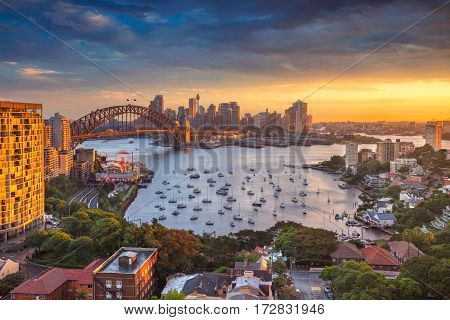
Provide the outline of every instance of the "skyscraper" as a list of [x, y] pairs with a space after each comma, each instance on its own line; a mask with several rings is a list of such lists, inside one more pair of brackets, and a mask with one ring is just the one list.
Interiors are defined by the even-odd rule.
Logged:
[[70, 127], [68, 119], [58, 113], [57, 113], [47, 121], [51, 128], [52, 146], [56, 149], [62, 151], [66, 151], [70, 149], [71, 138], [70, 135]]
[[356, 166], [358, 163], [358, 144], [350, 143], [346, 145], [345, 163], [346, 167], [347, 168], [351, 166]]
[[44, 124], [42, 116], [42, 104], [0, 101], [0, 222], [0, 241], [5, 241], [10, 237], [21, 233], [43, 222], [44, 214]]
[[395, 140], [397, 141], [393, 143], [391, 139], [385, 139], [387, 140], [377, 143], [377, 153], [376, 158], [380, 163], [384, 164], [394, 160], [398, 158], [400, 147], [400, 140]]
[[190, 119], [194, 119], [197, 114], [197, 104], [198, 100], [195, 98], [190, 98], [189, 101], [189, 115]]
[[153, 101], [150, 102], [149, 108], [150, 108], [161, 113], [165, 112], [164, 111], [164, 99], [163, 95], [156, 95]]
[[236, 103], [238, 102], [230, 102], [231, 110], [231, 124], [234, 126], [239, 126], [240, 122], [240, 106]]
[[303, 133], [307, 131], [307, 103], [300, 100], [298, 100], [292, 104], [292, 107], [288, 108], [285, 112], [287, 116], [287, 120], [288, 130], [291, 132], [299, 133]]
[[425, 135], [426, 144], [430, 145], [436, 151], [441, 149], [442, 147], [442, 142], [443, 122], [441, 121], [437, 121], [433, 122], [427, 122], [426, 126]]

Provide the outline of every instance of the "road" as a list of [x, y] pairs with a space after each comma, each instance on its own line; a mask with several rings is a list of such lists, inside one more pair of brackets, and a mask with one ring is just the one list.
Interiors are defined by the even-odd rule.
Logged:
[[81, 202], [85, 203], [88, 208], [98, 208], [99, 191], [99, 187], [97, 186], [90, 186], [85, 188], [72, 198], [69, 203], [69, 207], [73, 202]]
[[293, 269], [291, 274], [295, 287], [299, 289], [300, 291], [304, 293], [305, 300], [326, 300], [323, 290], [323, 288], [326, 284], [323, 280], [319, 279], [319, 272], [310, 272], [309, 270], [301, 269], [295, 268], [297, 269]]

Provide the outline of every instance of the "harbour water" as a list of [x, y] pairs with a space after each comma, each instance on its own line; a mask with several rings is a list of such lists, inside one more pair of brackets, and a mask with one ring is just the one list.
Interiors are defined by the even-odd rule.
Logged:
[[[264, 230], [272, 226], [278, 221], [294, 221], [309, 227], [322, 228], [339, 233], [351, 234], [354, 230], [361, 234], [362, 238], [371, 240], [389, 237], [384, 232], [374, 229], [364, 229], [360, 227], [346, 227], [345, 220], [336, 220], [335, 215], [345, 212], [352, 216], [359, 200], [360, 191], [356, 189], [343, 190], [338, 187], [338, 176], [321, 171], [299, 168], [303, 163], [315, 163], [329, 159], [333, 155], [344, 155], [346, 146], [340, 145], [303, 147], [293, 146], [285, 148], [271, 147], [257, 149], [232, 146], [209, 149], [188, 148], [176, 150], [172, 148], [151, 145], [151, 140], [142, 138], [128, 138], [117, 140], [93, 140], [85, 142], [82, 146], [95, 148], [100, 153], [108, 153], [110, 158], [141, 161], [156, 173], [153, 181], [146, 189], [140, 189], [135, 200], [126, 211], [125, 218], [136, 223], [150, 222], [165, 214], [166, 219], [159, 221], [164, 225], [171, 228], [191, 230], [199, 234], [206, 232], [220, 235], [245, 229]], [[229, 184], [228, 196], [236, 198], [235, 202], [227, 202], [226, 197], [215, 192], [226, 184]], [[252, 204], [259, 201], [262, 196], [266, 201], [255, 211]], [[281, 189], [278, 197], [274, 197], [277, 184]], [[184, 203], [187, 207], [180, 210], [176, 208], [179, 203]], [[241, 215], [242, 221], [233, 220], [233, 215]], [[188, 176], [197, 173], [201, 176], [193, 180]], [[201, 194], [193, 194], [193, 188], [198, 188]], [[179, 210], [180, 215], [171, 215], [174, 210]], [[299, 192], [305, 192], [308, 196], [300, 197]], [[229, 210], [224, 208], [227, 203], [233, 208]], [[213, 179], [217, 183], [210, 184], [207, 179]], [[202, 203], [203, 199], [211, 200], [211, 203]], [[162, 211], [154, 206], [162, 206], [166, 209]], [[295, 168], [286, 167], [285, 164], [293, 164]], [[192, 210], [198, 206], [203, 210], [199, 211]], [[247, 195], [250, 189], [256, 195]], [[158, 191], [167, 196], [162, 199]], [[190, 220], [195, 214], [199, 219]], [[254, 224], [248, 223], [249, 219], [254, 220]], [[225, 214], [217, 213], [221, 208]], [[283, 202], [286, 208], [279, 208]], [[309, 183], [304, 186], [304, 178]], [[188, 195], [196, 195], [191, 200]], [[169, 203], [174, 198], [177, 203]], [[277, 216], [272, 215], [275, 208]], [[214, 223], [207, 226], [206, 221]], [[236, 226], [229, 226], [232, 221]], [[240, 190], [243, 185], [246, 190]]]

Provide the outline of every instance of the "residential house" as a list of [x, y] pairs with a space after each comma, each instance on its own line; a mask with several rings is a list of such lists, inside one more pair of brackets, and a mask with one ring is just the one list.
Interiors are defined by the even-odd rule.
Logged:
[[380, 228], [383, 228], [390, 227], [395, 224], [396, 220], [396, 218], [394, 214], [390, 213], [380, 213], [372, 211], [365, 211], [363, 214], [363, 219], [368, 222], [376, 225]]
[[400, 264], [394, 257], [390, 252], [378, 246], [371, 246], [360, 249], [361, 253], [364, 257], [364, 261], [369, 265], [375, 270], [388, 271], [398, 271]]
[[169, 279], [161, 294], [163, 298], [171, 289], [180, 292], [184, 292], [186, 300], [216, 300], [225, 299], [228, 289], [233, 279], [229, 274], [223, 273], [204, 272], [191, 275], [178, 274]]
[[335, 251], [330, 254], [333, 264], [339, 264], [346, 261], [350, 260], [359, 261], [363, 261], [364, 257], [361, 253], [359, 249], [354, 244], [346, 242], [339, 242], [337, 247]]
[[386, 243], [389, 247], [391, 253], [397, 260], [400, 264], [401, 264], [409, 258], [424, 255], [414, 244], [406, 241], [391, 241]]
[[83, 269], [73, 269], [53, 268], [46, 272], [42, 275], [35, 279], [31, 279], [24, 282], [11, 291], [13, 300], [73, 300], [77, 299], [88, 300], [93, 300], [93, 271], [104, 261], [100, 260], [95, 260]]
[[253, 271], [245, 271], [244, 275], [236, 278], [232, 283], [230, 288], [226, 296], [226, 300], [273, 300], [272, 289], [272, 281], [265, 281], [255, 276]]
[[9, 259], [0, 259], [0, 280], [7, 276], [7, 275], [17, 273], [19, 270], [19, 263]]

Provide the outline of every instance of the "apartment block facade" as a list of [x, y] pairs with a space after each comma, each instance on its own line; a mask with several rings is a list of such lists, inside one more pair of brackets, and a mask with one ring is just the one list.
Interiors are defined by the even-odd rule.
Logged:
[[0, 224], [0, 241], [5, 241], [10, 237], [21, 233], [43, 222], [44, 214], [44, 124], [42, 116], [42, 104], [0, 101]]

